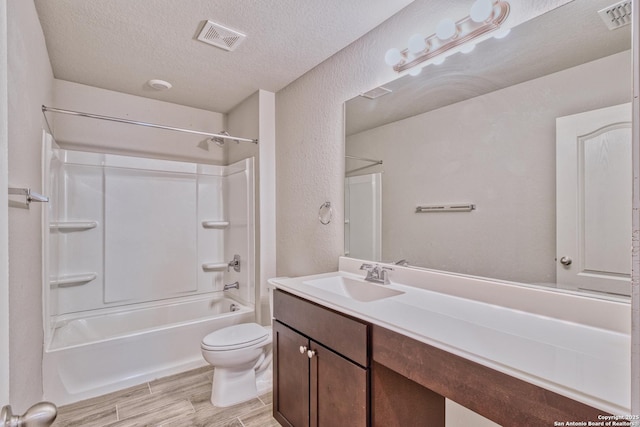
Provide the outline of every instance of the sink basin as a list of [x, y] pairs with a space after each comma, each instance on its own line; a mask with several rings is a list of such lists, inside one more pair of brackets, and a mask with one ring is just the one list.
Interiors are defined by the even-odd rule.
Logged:
[[342, 276], [334, 276], [325, 278], [310, 280], [302, 283], [312, 286], [346, 297], [362, 302], [369, 302], [378, 300], [402, 294], [405, 293], [387, 287], [363, 281]]

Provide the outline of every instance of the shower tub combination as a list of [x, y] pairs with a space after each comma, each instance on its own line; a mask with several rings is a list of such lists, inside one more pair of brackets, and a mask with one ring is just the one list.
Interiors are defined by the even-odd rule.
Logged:
[[[219, 328], [255, 320], [253, 201], [253, 159], [247, 159], [229, 166], [218, 166], [63, 150], [54, 145], [49, 139], [45, 144], [45, 188], [51, 201], [44, 215], [45, 280], [45, 351], [43, 357], [44, 398], [61, 405], [100, 395], [175, 373], [206, 365], [200, 350], [201, 337]], [[240, 272], [227, 267], [235, 255], [240, 256]], [[237, 281], [240, 288], [223, 291], [224, 285]]]

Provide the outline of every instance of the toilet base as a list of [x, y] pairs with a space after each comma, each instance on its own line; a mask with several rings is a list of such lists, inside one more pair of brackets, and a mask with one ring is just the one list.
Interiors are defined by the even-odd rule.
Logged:
[[257, 397], [258, 393], [256, 385], [256, 377], [254, 369], [248, 369], [241, 370], [215, 367], [214, 371], [212, 384], [211, 403], [217, 407], [227, 407], [247, 401]]
[[273, 386], [273, 375], [271, 366], [261, 372], [256, 372], [256, 384], [258, 396], [260, 396], [273, 390], [272, 384]]

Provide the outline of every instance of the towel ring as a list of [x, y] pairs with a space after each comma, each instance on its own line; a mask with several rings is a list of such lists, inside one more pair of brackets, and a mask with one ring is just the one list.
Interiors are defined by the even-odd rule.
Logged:
[[327, 225], [331, 222], [333, 214], [333, 210], [331, 206], [331, 202], [325, 202], [320, 206], [319, 213], [318, 217], [321, 224], [326, 225]]

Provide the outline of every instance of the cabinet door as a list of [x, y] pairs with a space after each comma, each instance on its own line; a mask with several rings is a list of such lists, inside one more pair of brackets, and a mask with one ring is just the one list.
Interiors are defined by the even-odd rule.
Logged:
[[320, 344], [310, 341], [312, 351], [310, 379], [311, 383], [310, 397], [311, 427], [333, 427], [344, 426], [355, 427], [368, 425], [368, 370], [338, 355]]
[[309, 427], [309, 359], [306, 353], [301, 354], [300, 347], [309, 348], [309, 340], [275, 320], [273, 326], [273, 349], [274, 375], [273, 386], [274, 390], [273, 415], [282, 425], [294, 427]]

